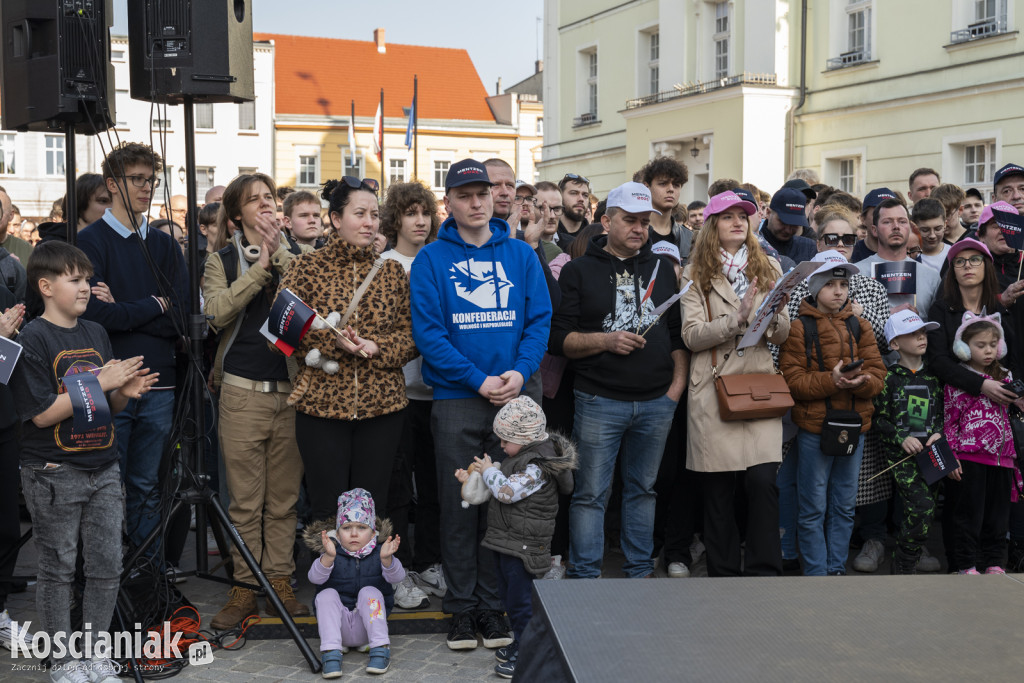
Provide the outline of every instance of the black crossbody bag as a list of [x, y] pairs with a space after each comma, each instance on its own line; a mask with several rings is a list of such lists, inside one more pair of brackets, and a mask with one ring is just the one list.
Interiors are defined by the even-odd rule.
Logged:
[[[863, 419], [855, 409], [856, 398], [851, 393], [851, 410], [834, 409], [829, 398], [825, 399], [826, 413], [821, 432], [820, 447], [822, 454], [826, 456], [850, 456], [854, 454], [860, 442]], [[811, 343], [814, 346], [820, 371], [826, 372], [816, 320], [808, 316], [801, 316], [805, 335], [805, 350], [809, 370], [812, 362]], [[854, 315], [845, 319], [846, 327], [850, 333], [851, 360], [855, 359], [856, 355], [853, 340], [860, 337], [859, 322]]]

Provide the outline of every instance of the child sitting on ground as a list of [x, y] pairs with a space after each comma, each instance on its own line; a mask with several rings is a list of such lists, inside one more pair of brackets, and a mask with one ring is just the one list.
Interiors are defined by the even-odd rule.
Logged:
[[376, 518], [374, 501], [367, 490], [357, 488], [339, 495], [336, 523], [327, 520], [310, 525], [304, 533], [306, 544], [321, 555], [309, 568], [308, 579], [319, 587], [315, 602], [323, 663], [322, 676], [328, 680], [342, 676], [342, 653], [353, 647], [369, 646], [368, 673], [381, 674], [387, 672], [390, 664], [390, 643], [386, 618], [394, 606], [394, 586], [405, 578], [405, 569], [394, 554], [400, 543], [400, 536], [391, 537], [391, 521]]
[[[528, 397], [520, 396], [503, 406], [494, 419], [493, 431], [501, 439], [501, 446], [508, 458], [502, 463], [493, 463], [487, 454], [474, 460], [482, 472], [483, 480], [494, 497], [489, 501], [487, 530], [481, 545], [496, 552], [499, 592], [511, 621], [515, 637], [511, 644], [496, 650], [497, 665], [494, 670], [502, 677], [512, 678], [515, 671], [519, 645], [532, 615], [531, 584], [535, 577], [544, 575], [550, 568], [550, 548], [558, 505], [559, 493], [566, 495], [573, 491], [573, 472], [577, 465], [575, 445], [563, 437], [545, 432], [546, 419], [541, 407]], [[460, 468], [454, 475], [464, 484], [471, 474]]]
[[925, 364], [924, 357], [928, 343], [927, 331], [940, 327], [937, 323], [923, 321], [914, 310], [905, 309], [892, 315], [885, 325], [885, 333], [889, 348], [899, 354], [898, 362], [888, 368], [883, 391], [875, 399], [875, 421], [888, 463], [892, 466], [903, 513], [890, 569], [892, 574], [915, 574], [935, 510], [935, 486], [929, 486], [925, 481], [915, 458], [907, 457], [930, 447], [943, 435], [943, 386]]

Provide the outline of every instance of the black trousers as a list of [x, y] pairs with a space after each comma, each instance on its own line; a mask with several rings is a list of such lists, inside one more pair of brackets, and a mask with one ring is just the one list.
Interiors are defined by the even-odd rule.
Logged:
[[[431, 565], [441, 562], [439, 512], [436, 469], [433, 438], [430, 427], [432, 401], [410, 400], [405, 412], [402, 438], [394, 465], [390, 487], [388, 515], [395, 526], [395, 531], [404, 539], [397, 554], [405, 567], [421, 572]], [[415, 538], [410, 538], [408, 531], [411, 518], [415, 524]]]
[[[0, 576], [10, 576], [14, 574], [18, 554], [11, 552], [21, 538], [18, 498], [20, 480], [19, 471], [19, 433], [18, 426], [16, 422], [7, 427], [0, 429], [0, 561], [10, 552], [12, 556], [0, 566]], [[6, 600], [11, 591], [12, 583], [0, 580], [0, 611], [6, 608]]]
[[[704, 502], [704, 541], [707, 552], [708, 576], [780, 576], [782, 571], [781, 542], [779, 532], [778, 488], [775, 481], [779, 463], [763, 463], [738, 472], [702, 473]], [[735, 502], [742, 497], [746, 503], [746, 519], [745, 554], [741, 569], [741, 540]]]
[[358, 420], [339, 420], [314, 417], [300, 412], [296, 413], [296, 438], [304, 466], [306, 485], [314, 520], [336, 517], [338, 495], [357, 487], [365, 488], [373, 497], [378, 516], [384, 515], [388, 509], [388, 496], [393, 464], [401, 437], [404, 417], [402, 411], [376, 417]]
[[1006, 561], [1006, 539], [1009, 521], [1010, 503], [1013, 469], [986, 465], [960, 459], [963, 479], [959, 482], [949, 481], [958, 489], [953, 517], [955, 526], [954, 535], [954, 553], [959, 570], [974, 567], [981, 571], [994, 566], [1003, 567]]

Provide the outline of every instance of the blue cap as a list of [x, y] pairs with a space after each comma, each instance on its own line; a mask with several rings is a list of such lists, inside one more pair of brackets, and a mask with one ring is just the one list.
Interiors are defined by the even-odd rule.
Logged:
[[755, 206], [755, 208], [759, 206], [758, 202], [754, 196], [750, 191], [743, 188], [737, 188], [731, 191], [743, 200], [749, 202]]
[[489, 179], [487, 171], [483, 164], [472, 159], [465, 159], [452, 164], [449, 168], [445, 183], [446, 190], [468, 184], [479, 182], [489, 185], [494, 185]]
[[1024, 168], [1017, 164], [1012, 163], [1008, 163], [998, 170], [994, 175], [994, 186], [998, 185], [1004, 177], [1015, 175], [1024, 175]]
[[769, 206], [783, 224], [794, 226], [808, 227], [806, 215], [807, 198], [800, 190], [783, 187], [774, 194]]
[[883, 187], [872, 190], [866, 195], [862, 205], [862, 213], [877, 206], [887, 199], [894, 199], [899, 201], [899, 197], [890, 189]]
[[788, 181], [782, 186], [785, 188], [796, 189], [800, 191], [809, 199], [815, 199], [817, 194], [808, 184], [803, 178], [795, 178]]

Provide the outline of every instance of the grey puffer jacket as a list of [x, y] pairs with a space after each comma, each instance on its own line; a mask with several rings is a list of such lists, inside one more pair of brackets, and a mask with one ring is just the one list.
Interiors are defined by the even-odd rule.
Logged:
[[558, 495], [571, 493], [574, 487], [573, 472], [577, 466], [576, 445], [562, 435], [552, 432], [547, 440], [526, 446], [516, 456], [508, 458], [500, 464], [500, 470], [507, 477], [523, 470], [532, 462], [541, 469], [546, 483], [538, 490], [522, 500], [509, 504], [500, 502], [495, 498], [490, 499], [488, 511], [488, 527], [481, 545], [494, 551], [520, 558], [527, 570], [536, 575], [543, 575], [550, 567], [551, 558], [550, 549], [558, 506]]

